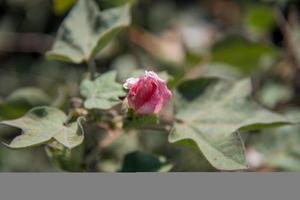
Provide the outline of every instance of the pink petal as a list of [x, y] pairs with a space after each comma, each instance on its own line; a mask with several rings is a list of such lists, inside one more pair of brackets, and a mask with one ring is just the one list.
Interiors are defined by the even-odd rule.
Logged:
[[129, 107], [133, 109], [137, 112], [141, 114], [157, 114], [170, 100], [172, 96], [171, 91], [167, 87], [166, 82], [158, 77], [156, 73], [152, 71], [145, 71], [145, 75], [144, 75], [139, 78], [132, 78], [128, 79], [124, 85], [124, 87], [130, 90], [127, 97]]
[[129, 89], [136, 84], [139, 80], [139, 78], [128, 78], [124, 84], [123, 83], [123, 87], [126, 89]]

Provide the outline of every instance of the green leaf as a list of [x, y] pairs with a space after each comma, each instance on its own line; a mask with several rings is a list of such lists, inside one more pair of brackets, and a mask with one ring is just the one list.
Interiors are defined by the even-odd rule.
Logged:
[[199, 149], [197, 145], [194, 141], [189, 139], [190, 140], [182, 140], [176, 143], [181, 145], [173, 145], [168, 148], [170, 148], [169, 152], [176, 152], [176, 154], [172, 154], [172, 153], [168, 156], [168, 160], [175, 166], [172, 169], [173, 172], [209, 172], [216, 171], [216, 167], [215, 169], [207, 160]]
[[84, 61], [88, 61], [92, 58], [111, 41], [116, 34], [125, 27], [129, 25], [131, 20], [130, 17], [130, 3], [122, 6], [101, 11], [94, 0], [79, 0], [64, 21], [59, 29], [56, 41], [51, 51], [47, 53], [47, 58], [76, 63], [80, 63]]
[[276, 48], [268, 44], [251, 42], [243, 38], [239, 37], [232, 37], [234, 36], [223, 39], [225, 40], [220, 41], [213, 47], [212, 52], [212, 58], [213, 62], [218, 62], [228, 64], [233, 66], [237, 69], [246, 74], [250, 74], [255, 72], [263, 67], [263, 63], [264, 59], [269, 57], [273, 59], [277, 56], [278, 52]]
[[16, 106], [20, 105], [30, 107], [38, 106], [47, 105], [50, 103], [50, 98], [45, 92], [38, 88], [32, 87], [23, 87], [25, 88], [20, 88], [16, 90], [6, 98], [6, 103], [12, 104]]
[[258, 93], [258, 97], [261, 103], [266, 106], [270, 108], [272, 108], [278, 104], [279, 103], [283, 103], [287, 102], [292, 98], [293, 94], [291, 87], [281, 84], [274, 82], [267, 82], [261, 89]]
[[83, 145], [80, 145], [75, 148], [71, 149], [66, 148], [62, 145], [54, 141], [45, 147], [45, 150], [48, 156], [55, 167], [62, 170], [72, 172], [77, 172], [81, 171], [81, 165], [83, 154], [83, 149], [84, 151]]
[[245, 22], [246, 20], [246, 25], [252, 30], [259, 33], [265, 33], [271, 30], [271, 29], [275, 24], [275, 18], [274, 11], [272, 7], [268, 6], [258, 5], [260, 6], [253, 6], [249, 7], [247, 12]]
[[23, 130], [23, 133], [12, 140], [12, 141], [8, 146], [12, 148], [23, 148], [41, 144], [49, 141], [54, 139], [68, 148], [72, 148], [82, 143], [84, 137], [83, 133], [83, 129], [80, 121], [76, 122], [66, 125], [63, 123], [67, 120], [67, 116], [61, 111], [55, 108], [48, 107], [44, 106], [45, 107], [37, 107], [32, 109], [26, 114], [22, 117], [18, 119], [6, 121], [2, 121], [1, 124], [3, 124], [19, 128]]
[[66, 12], [75, 4], [76, 0], [54, 0], [53, 4], [54, 8], [54, 10], [55, 14], [60, 15], [64, 14]]
[[11, 149], [4, 146], [5, 145], [0, 145], [0, 166], [1, 172], [46, 172], [44, 171], [50, 172], [54, 172], [56, 171], [51, 165], [50, 167], [48, 159], [45, 155], [43, 148], [34, 148], [22, 149], [22, 151], [16, 151], [15, 149]]
[[88, 109], [109, 109], [114, 106], [120, 103], [121, 102], [119, 98], [121, 96], [125, 96], [126, 94], [122, 87], [122, 85], [116, 82], [116, 73], [115, 71], [111, 71], [104, 74], [97, 78], [93, 81], [89, 80], [85, 80], [82, 82], [80, 87], [81, 95], [85, 97], [86, 99], [84, 103], [84, 106]]
[[20, 88], [11, 93], [3, 102], [0, 102], [0, 116], [4, 118], [5, 119], [10, 119], [17, 118], [23, 115], [30, 109], [34, 107], [39, 106], [49, 105], [50, 103], [50, 99], [51, 99], [45, 92], [38, 88], [32, 87], [23, 87], [25, 88]]
[[199, 148], [210, 163], [216, 168], [222, 170], [237, 170], [247, 168], [242, 140], [239, 135], [239, 130], [252, 130], [282, 125], [291, 123], [286, 118], [282, 116], [264, 109], [249, 99], [251, 92], [251, 84], [249, 79], [244, 79], [237, 82], [233, 82], [217, 79], [198, 79], [184, 82], [178, 89], [179, 97], [181, 103], [179, 104], [178, 111], [176, 116], [177, 120], [174, 131], [169, 136], [169, 142], [177, 142], [184, 139], [190, 139], [194, 140]]
[[282, 169], [290, 171], [300, 171], [300, 150], [299, 146], [300, 138], [300, 126], [287, 126], [289, 127], [284, 127], [276, 129], [267, 129], [263, 131], [259, 134], [252, 136], [249, 140], [250, 146], [255, 148], [255, 150], [262, 154], [262, 164], [265, 165]]
[[18, 106], [10, 104], [5, 102], [6, 103], [0, 103], [0, 120], [3, 119], [12, 119], [20, 117], [24, 115], [30, 108], [22, 106]]
[[201, 74], [201, 77], [218, 78], [235, 80], [239, 79], [243, 77], [243, 74], [233, 66], [222, 63], [210, 63], [206, 65]]
[[160, 157], [153, 155], [137, 151], [128, 154], [125, 156], [122, 168], [120, 171], [123, 172], [165, 172], [169, 171], [172, 167], [172, 165], [168, 164], [165, 159], [164, 157]]

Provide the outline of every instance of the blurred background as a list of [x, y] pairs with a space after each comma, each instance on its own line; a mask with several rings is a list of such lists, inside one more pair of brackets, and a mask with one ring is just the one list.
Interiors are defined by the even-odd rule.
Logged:
[[[198, 77], [203, 74], [236, 79], [251, 76], [254, 85], [253, 98], [267, 108], [279, 112], [293, 111], [297, 116], [300, 103], [300, 28], [299, 23], [300, 1], [294, 0], [167, 0], [136, 0], [132, 12], [133, 24], [115, 39], [97, 56], [96, 63], [99, 71], [104, 72], [110, 69], [118, 70], [121, 82], [134, 69], [152, 69], [158, 71], [166, 71], [174, 77]], [[78, 96], [78, 85], [86, 72], [86, 66], [46, 60], [45, 54], [51, 47], [60, 24], [77, 0], [0, 0], [0, 120], [18, 118], [32, 107], [40, 105], [53, 105], [66, 110], [69, 105], [68, 98]], [[300, 171], [300, 127], [286, 127], [288, 128], [271, 129], [243, 135], [246, 145], [246, 153], [251, 171]], [[96, 164], [97, 171], [117, 171], [124, 155], [137, 149], [142, 145], [144, 150], [165, 156], [169, 162], [175, 164], [172, 171], [215, 171], [200, 154], [192, 149], [177, 148], [166, 145], [166, 134], [146, 132], [141, 136], [130, 135], [117, 141], [100, 154], [101, 159]], [[0, 171], [34, 171], [59, 171], [50, 161], [42, 147], [38, 147], [24, 150], [12, 150], [0, 145]], [[2, 142], [8, 142], [21, 132], [5, 126], [0, 126], [0, 137]], [[127, 0], [98, 0], [101, 10], [123, 4]], [[137, 153], [128, 158], [134, 159], [141, 154]]]

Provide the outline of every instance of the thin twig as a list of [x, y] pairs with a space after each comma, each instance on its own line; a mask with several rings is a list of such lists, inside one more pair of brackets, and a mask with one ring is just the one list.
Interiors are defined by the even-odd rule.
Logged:
[[91, 80], [94, 80], [95, 79], [97, 70], [96, 69], [96, 65], [95, 60], [91, 60], [88, 64], [88, 68], [90, 75]]
[[292, 62], [292, 63], [296, 69], [299, 69], [300, 67], [297, 57], [297, 46], [296, 48], [297, 43], [295, 37], [294, 39], [292, 28], [289, 23], [285, 18], [285, 17], [281, 11], [280, 8], [276, 7], [275, 12], [276, 10], [277, 22], [282, 33], [283, 33], [284, 39], [286, 43], [286, 48], [288, 56]]
[[64, 120], [64, 125], [67, 126], [70, 122], [74, 116], [75, 114], [75, 113], [72, 109], [68, 114], [68, 115], [65, 121]]

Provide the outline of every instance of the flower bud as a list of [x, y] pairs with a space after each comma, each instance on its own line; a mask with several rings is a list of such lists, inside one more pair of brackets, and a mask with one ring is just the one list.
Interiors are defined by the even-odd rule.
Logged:
[[155, 72], [151, 71], [144, 71], [146, 73], [138, 78], [131, 78], [127, 79], [123, 86], [124, 88], [129, 90], [127, 98], [129, 107], [136, 111], [137, 113], [142, 114], [155, 114], [159, 113], [164, 106], [169, 102], [172, 96], [171, 91], [167, 87], [166, 82], [160, 78], [158, 76]]

